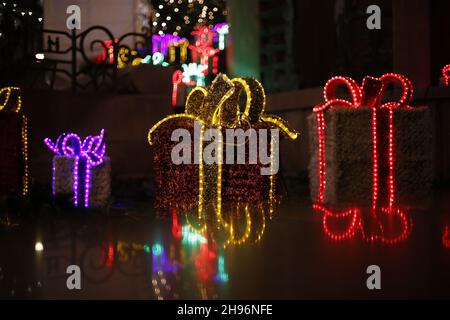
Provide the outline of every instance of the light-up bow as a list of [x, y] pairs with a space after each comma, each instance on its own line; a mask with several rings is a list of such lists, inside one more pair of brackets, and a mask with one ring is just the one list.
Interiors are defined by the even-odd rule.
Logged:
[[[21, 108], [20, 88], [16, 87], [7, 87], [0, 89], [0, 101], [4, 101], [0, 103], [0, 111], [6, 111], [19, 112]], [[16, 103], [14, 104], [10, 101], [14, 101], [14, 98], [15, 98]], [[11, 99], [11, 94], [15, 97]], [[2, 98], [4, 95], [4, 99]]]

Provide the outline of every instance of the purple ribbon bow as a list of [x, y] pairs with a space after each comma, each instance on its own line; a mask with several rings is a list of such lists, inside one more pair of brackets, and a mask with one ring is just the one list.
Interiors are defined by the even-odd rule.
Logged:
[[[103, 158], [106, 152], [105, 133], [103, 128], [98, 136], [87, 136], [82, 142], [80, 137], [74, 133], [65, 133], [59, 136], [54, 144], [48, 137], [44, 141], [45, 143], [56, 155], [63, 156], [75, 159], [73, 175], [74, 205], [78, 208], [79, 197], [79, 193], [84, 193], [84, 207], [88, 207], [89, 203], [89, 192], [91, 184], [91, 168], [102, 164], [104, 160]], [[55, 192], [53, 182], [53, 193]], [[53, 180], [55, 179], [53, 170]], [[82, 183], [79, 182], [83, 179]]]

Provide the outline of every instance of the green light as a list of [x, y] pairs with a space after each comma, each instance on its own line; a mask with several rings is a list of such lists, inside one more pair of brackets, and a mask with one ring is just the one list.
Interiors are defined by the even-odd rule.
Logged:
[[147, 55], [146, 57], [142, 59], [141, 63], [145, 64], [149, 64], [152, 58], [151, 55]]
[[184, 244], [195, 245], [202, 243], [206, 243], [207, 239], [205, 237], [198, 233], [194, 231], [188, 226], [183, 226], [182, 229], [182, 234], [183, 236], [182, 241]]
[[225, 273], [221, 274], [223, 273], [219, 274], [219, 277], [222, 282], [228, 282], [229, 279], [228, 274]]
[[218, 259], [218, 275], [217, 275], [219, 279], [223, 282], [228, 282], [229, 278], [228, 274], [225, 271], [224, 261], [224, 257], [223, 256], [219, 256]]
[[144, 245], [143, 248], [145, 252], [150, 253], [150, 247], [148, 245]]
[[163, 251], [163, 247], [159, 243], [155, 243], [152, 247], [152, 251], [153, 255], [157, 256], [161, 255]]

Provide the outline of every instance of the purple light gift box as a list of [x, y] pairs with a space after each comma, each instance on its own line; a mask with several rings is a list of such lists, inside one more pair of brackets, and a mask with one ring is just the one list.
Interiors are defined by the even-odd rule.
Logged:
[[108, 202], [111, 191], [111, 172], [110, 159], [105, 156], [106, 150], [105, 133], [103, 129], [98, 136], [88, 136], [82, 141], [80, 137], [74, 133], [65, 133], [59, 136], [54, 143], [48, 138], [44, 139], [45, 144], [54, 152], [52, 172], [52, 190], [54, 195], [65, 195], [69, 194], [73, 195], [73, 203], [75, 207], [98, 207], [105, 206]]

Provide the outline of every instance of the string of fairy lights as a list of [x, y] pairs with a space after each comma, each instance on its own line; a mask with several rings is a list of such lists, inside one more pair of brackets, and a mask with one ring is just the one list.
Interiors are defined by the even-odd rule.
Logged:
[[175, 36], [188, 37], [195, 26], [208, 26], [211, 28], [217, 23], [226, 21], [228, 13], [226, 7], [226, 0], [149, 0], [153, 8], [152, 23], [152, 28], [153, 34], [157, 34], [162, 35], [167, 34], [171, 34]]
[[[43, 21], [42, 12], [39, 12], [36, 10], [31, 6], [27, 8], [28, 7], [24, 7], [19, 3], [20, 4], [15, 3], [0, 1], [0, 10], [3, 11], [9, 11], [17, 15], [19, 15], [23, 17], [32, 17], [36, 19], [36, 21], [41, 22]], [[0, 12], [0, 16], [1, 18], [1, 14]]]

